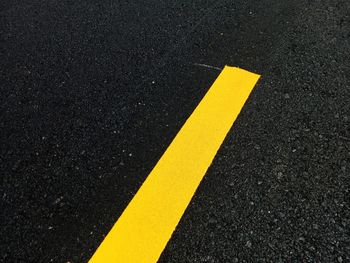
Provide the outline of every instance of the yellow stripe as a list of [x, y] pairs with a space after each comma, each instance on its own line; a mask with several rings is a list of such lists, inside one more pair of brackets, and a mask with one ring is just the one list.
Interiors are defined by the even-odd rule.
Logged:
[[118, 262], [123, 263], [156, 262], [166, 245], [208, 168], [215, 156], [219, 148], [260, 76], [238, 68], [225, 67], [206, 95], [186, 122], [147, 178], [139, 190], [90, 260], [91, 263], [101, 263]]

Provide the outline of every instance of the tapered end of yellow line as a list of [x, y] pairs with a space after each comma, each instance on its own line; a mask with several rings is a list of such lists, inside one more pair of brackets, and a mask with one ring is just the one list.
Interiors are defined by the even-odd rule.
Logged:
[[250, 71], [248, 71], [239, 67], [229, 66], [230, 65], [225, 65], [224, 69], [232, 70], [236, 70], [244, 72], [250, 75], [250, 76], [254, 76], [254, 75], [258, 78], [259, 78], [262, 76], [256, 73], [254, 73]]

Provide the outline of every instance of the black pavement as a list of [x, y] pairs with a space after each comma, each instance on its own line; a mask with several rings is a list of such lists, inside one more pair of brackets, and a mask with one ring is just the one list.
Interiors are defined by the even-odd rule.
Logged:
[[346, 0], [284, 1], [273, 0], [201, 1], [115, 1], [49, 0], [15, 1], [5, 0], [0, 3], [0, 118], [1, 225], [0, 262], [87, 262], [185, 121], [218, 75], [219, 71], [198, 65], [203, 64], [222, 68], [226, 64], [259, 73], [262, 77], [233, 127], [161, 257], [159, 262], [350, 262], [350, 2]]

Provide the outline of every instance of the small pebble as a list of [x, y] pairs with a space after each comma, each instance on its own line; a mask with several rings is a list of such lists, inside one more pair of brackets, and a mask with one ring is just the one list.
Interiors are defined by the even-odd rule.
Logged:
[[283, 173], [282, 172], [278, 172], [277, 176], [279, 180], [280, 179], [283, 177]]
[[20, 165], [21, 161], [22, 160], [17, 160], [19, 161], [16, 161], [12, 168], [13, 171], [17, 171]]
[[213, 218], [210, 218], [209, 221], [210, 224], [216, 224], [217, 222], [217, 220]]
[[252, 247], [252, 242], [251, 241], [247, 241], [246, 244], [247, 247], [250, 248]]

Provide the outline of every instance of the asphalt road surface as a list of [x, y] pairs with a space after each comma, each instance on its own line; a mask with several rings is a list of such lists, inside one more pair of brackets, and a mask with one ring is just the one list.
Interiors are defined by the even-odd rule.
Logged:
[[0, 262], [86, 262], [100, 244], [185, 121], [221, 71], [198, 64], [221, 68], [225, 65], [237, 66], [263, 75], [222, 146], [161, 257], [159, 262], [350, 262], [350, 0], [292, 0], [288, 1], [272, 0], [115, 1], [101, 0], [2, 0], [0, 4], [0, 171], [1, 187]]

